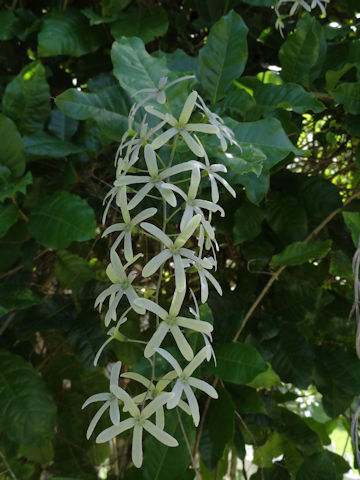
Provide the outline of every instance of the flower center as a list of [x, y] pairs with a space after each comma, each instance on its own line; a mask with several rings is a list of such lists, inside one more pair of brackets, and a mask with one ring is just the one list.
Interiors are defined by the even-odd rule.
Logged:
[[121, 282], [119, 282], [120, 287], [124, 290], [126, 290], [130, 285], [130, 283], [128, 279], [125, 280]]
[[174, 315], [168, 315], [166, 319], [166, 323], [170, 325], [174, 325], [176, 322], [177, 317]]
[[173, 245], [169, 247], [169, 251], [174, 254], [175, 254], [179, 253], [180, 249], [180, 247], [175, 245]]

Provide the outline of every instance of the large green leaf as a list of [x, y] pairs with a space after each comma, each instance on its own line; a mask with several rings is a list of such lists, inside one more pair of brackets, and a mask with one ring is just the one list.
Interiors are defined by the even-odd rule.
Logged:
[[350, 229], [353, 242], [356, 248], [358, 245], [360, 234], [360, 213], [358, 212], [343, 212], [343, 217], [345, 221], [346, 226]]
[[87, 202], [79, 196], [62, 191], [47, 199], [38, 209], [31, 213], [29, 224], [29, 230], [39, 243], [49, 248], [66, 248], [72, 241], [85, 241], [94, 237], [96, 224], [94, 212]]
[[296, 476], [296, 480], [336, 480], [337, 477], [335, 467], [330, 455], [328, 451], [323, 451], [314, 454], [306, 458], [302, 464]]
[[30, 444], [40, 446], [47, 440], [54, 435], [55, 423], [55, 404], [46, 389], [43, 381], [31, 365], [22, 358], [1, 348], [0, 356], [0, 430], [11, 440], [19, 444], [29, 445]]
[[331, 93], [336, 102], [342, 105], [346, 111], [352, 114], [360, 114], [360, 87], [359, 83], [342, 83]]
[[7, 40], [11, 39], [14, 35], [14, 32], [13, 25], [16, 20], [16, 18], [12, 10], [5, 10], [0, 12], [0, 40]]
[[309, 217], [314, 217], [318, 219], [322, 219], [341, 206], [342, 204], [339, 188], [330, 181], [324, 178], [317, 176], [309, 176], [302, 179], [300, 184], [299, 193], [300, 200], [306, 209]]
[[[234, 405], [230, 394], [224, 389], [218, 389], [219, 398], [215, 401], [212, 401], [209, 408], [200, 441], [199, 449], [203, 461], [209, 470], [213, 470], [218, 462], [223, 456], [226, 445], [233, 440], [234, 432]], [[221, 422], [219, 424], [219, 418], [221, 418]]]
[[293, 153], [300, 156], [304, 153], [293, 145], [287, 136], [280, 121], [274, 118], [268, 118], [254, 122], [238, 122], [232, 119], [227, 119], [227, 124], [234, 131], [235, 138], [241, 147], [248, 147], [251, 145], [264, 153], [267, 156], [263, 163], [264, 167], [269, 169], [285, 158], [289, 153]]
[[67, 140], [71, 138], [75, 133], [78, 127], [78, 121], [67, 116], [58, 108], [54, 108], [51, 112], [49, 122], [47, 127], [50, 133], [56, 137], [62, 140]]
[[142, 39], [145, 44], [153, 40], [157, 37], [164, 35], [168, 28], [168, 20], [166, 11], [161, 7], [157, 7], [150, 9], [145, 9], [137, 7], [121, 13], [116, 21], [111, 26], [111, 33], [116, 40], [120, 40], [122, 36], [129, 37], [138, 37]]
[[333, 382], [346, 392], [353, 395], [360, 395], [360, 365], [358, 360], [354, 353], [347, 351], [340, 347], [329, 349], [322, 349], [321, 356], [322, 362], [329, 375], [330, 375]]
[[[176, 412], [173, 410], [166, 413], [165, 431], [176, 438], [179, 442], [179, 446], [175, 448], [169, 447], [162, 444], [153, 437], [149, 435], [145, 441], [144, 456], [144, 462], [142, 467], [142, 471], [144, 480], [166, 480], [170, 479], [177, 480], [181, 480], [186, 477], [187, 470], [190, 463], [189, 455]], [[180, 410], [182, 421], [191, 446], [195, 437], [195, 429], [191, 418], [185, 414]]]
[[[21, 283], [13, 283], [9, 282], [2, 282], [0, 285], [0, 317], [11, 311], [18, 310], [24, 310], [32, 306], [37, 305], [41, 303], [43, 299], [40, 295], [30, 288], [26, 286]], [[14, 246], [12, 247], [16, 249], [16, 245]]]
[[220, 344], [215, 346], [215, 352], [217, 360], [217, 365], [212, 367], [212, 369], [217, 376], [226, 381], [241, 384], [245, 384], [251, 381], [259, 374], [265, 371], [268, 367], [256, 349], [250, 345], [241, 343], [229, 343], [227, 344]]
[[18, 218], [18, 210], [16, 206], [12, 204], [8, 205], [0, 205], [0, 238], [4, 236], [12, 225], [15, 224]]
[[108, 137], [114, 140], [120, 141], [122, 135], [128, 127], [128, 114], [130, 107], [129, 99], [118, 85], [107, 87], [95, 93], [87, 93], [73, 89], [66, 90], [56, 98], [56, 103], [61, 111], [70, 117], [79, 120], [94, 119], [104, 134]]
[[300, 265], [312, 259], [321, 259], [327, 254], [331, 247], [331, 240], [327, 240], [323, 242], [315, 242], [309, 243], [299, 242], [295, 242], [289, 245], [281, 252], [273, 256], [270, 263], [273, 268], [279, 265], [288, 265], [286, 266]]
[[247, 202], [242, 205], [235, 211], [234, 220], [233, 232], [234, 240], [235, 245], [254, 238], [261, 232], [261, 224], [264, 218], [264, 214], [262, 210], [258, 207], [248, 202]]
[[281, 75], [284, 80], [288, 82], [292, 82], [301, 83], [306, 86], [310, 86], [310, 72], [312, 68], [316, 63], [319, 57], [320, 51], [320, 42], [317, 32], [316, 18], [306, 15], [298, 21], [295, 31], [290, 34], [281, 48], [279, 52], [279, 57], [282, 68]]
[[308, 231], [306, 210], [297, 199], [296, 197], [288, 195], [283, 195], [278, 192], [274, 192], [269, 195], [265, 206], [266, 210], [266, 220], [272, 230], [277, 233], [280, 239], [285, 243], [290, 243], [298, 240], [302, 240], [305, 238]]
[[90, 27], [89, 23], [86, 17], [76, 10], [67, 9], [66, 11], [53, 11], [43, 21], [41, 30], [38, 36], [38, 55], [41, 57], [49, 57], [59, 55], [68, 55], [76, 57], [96, 51], [102, 45], [105, 40], [105, 35], [103, 30], [99, 27]]
[[251, 172], [246, 174], [236, 176], [236, 183], [242, 184], [245, 188], [245, 192], [248, 200], [257, 205], [260, 203], [269, 189], [270, 181], [270, 176], [268, 172], [262, 172], [259, 177], [255, 173]]
[[[25, 148], [20, 135], [13, 121], [1, 113], [0, 114], [0, 133], [1, 137], [0, 148], [0, 164], [1, 162], [0, 179], [1, 185], [4, 184], [4, 187], [1, 186], [1, 192], [3, 188], [6, 190], [12, 188], [7, 186], [10, 171], [15, 177], [19, 177], [24, 173], [26, 164], [25, 159]], [[4, 170], [6, 166], [8, 170]]]
[[[157, 88], [160, 78], [168, 76], [168, 70], [165, 63], [165, 59], [161, 58], [160, 59], [150, 56], [146, 51], [143, 43], [140, 39], [135, 37], [129, 38], [122, 37], [119, 41], [113, 43], [111, 54], [114, 67], [114, 75], [119, 80], [120, 84], [128, 93], [132, 95], [137, 91], [144, 88]], [[143, 95], [133, 97], [137, 101], [143, 99]]]
[[82, 152], [83, 148], [65, 140], [61, 140], [50, 135], [43, 131], [41, 131], [24, 137], [24, 142], [27, 156], [41, 157], [44, 156], [50, 158], [56, 158], [63, 157], [68, 155]]
[[[0, 167], [0, 200], [1, 202], [8, 198], [10, 198], [17, 192], [26, 193], [27, 186], [32, 183], [32, 177], [31, 172], [28, 171], [24, 176], [18, 179], [14, 179], [11, 175], [10, 170], [4, 166]], [[1, 122], [1, 113], [0, 115], [0, 124]]]
[[50, 90], [47, 82], [45, 69], [40, 61], [34, 61], [24, 67], [21, 71], [6, 87], [3, 98], [3, 113], [12, 119], [16, 124], [21, 133], [26, 134], [35, 132], [42, 128], [46, 121], [50, 113]]
[[282, 436], [275, 432], [271, 433], [264, 445], [255, 449], [253, 462], [257, 465], [262, 468], [271, 468], [273, 463], [273, 459], [283, 454], [284, 448], [284, 440]]
[[55, 267], [55, 273], [57, 278], [63, 287], [75, 290], [79, 289], [82, 284], [94, 277], [94, 273], [86, 260], [78, 255], [74, 254], [67, 250], [61, 250], [57, 252], [57, 261]]
[[213, 104], [222, 96], [233, 80], [239, 77], [243, 72], [248, 55], [248, 51], [246, 38], [248, 29], [241, 17], [232, 10], [225, 16], [220, 19], [211, 29], [206, 45], [200, 50], [199, 57], [199, 75], [201, 84], [211, 100]]

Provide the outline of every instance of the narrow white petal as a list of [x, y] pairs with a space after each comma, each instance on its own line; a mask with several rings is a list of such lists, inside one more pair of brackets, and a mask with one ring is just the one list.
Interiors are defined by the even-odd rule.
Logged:
[[130, 217], [127, 205], [126, 187], [122, 187], [119, 192], [117, 196], [117, 203], [121, 210], [124, 222], [129, 224], [131, 220]]
[[186, 376], [190, 376], [199, 366], [207, 357], [210, 349], [209, 346], [206, 346], [201, 349], [190, 363], [184, 368], [183, 372]]
[[178, 407], [182, 409], [183, 411], [189, 415], [191, 415], [191, 411], [187, 403], [182, 400], [179, 400], [178, 405]]
[[159, 391], [163, 391], [176, 377], [177, 379], [177, 373], [174, 371], [172, 371], [167, 373], [157, 382], [156, 387], [156, 389]]
[[146, 144], [144, 148], [144, 156], [148, 171], [151, 177], [157, 176], [158, 174], [158, 167], [156, 157], [154, 150], [154, 149], [150, 144]]
[[118, 386], [119, 377], [121, 369], [122, 364], [121, 361], [117, 361], [113, 366], [111, 371], [110, 380], [110, 385], [114, 385]]
[[234, 198], [236, 198], [236, 194], [235, 190], [231, 187], [227, 181], [219, 175], [215, 173], [214, 172], [214, 177], [225, 187]]
[[174, 267], [175, 273], [175, 279], [176, 289], [180, 291], [181, 291], [185, 290], [186, 286], [186, 277], [184, 268], [181, 257], [179, 254], [173, 254]]
[[199, 157], [203, 157], [204, 155], [204, 149], [201, 144], [199, 144], [186, 130], [182, 130], [181, 129], [180, 134], [186, 143], [189, 148], [195, 155]]
[[194, 355], [191, 347], [183, 334], [180, 329], [177, 325], [173, 325], [170, 329], [171, 332], [180, 351], [184, 358], [188, 361], [192, 360]]
[[110, 338], [106, 340], [97, 352], [94, 359], [94, 365], [96, 368], [99, 359], [101, 355], [102, 352], [107, 345], [108, 344], [113, 340], [113, 337], [110, 337]]
[[199, 276], [201, 288], [201, 302], [204, 303], [207, 301], [208, 297], [208, 285], [207, 280], [202, 270], [199, 271]]
[[158, 440], [162, 443], [166, 445], [171, 447], [175, 447], [179, 445], [176, 439], [164, 431], [155, 426], [153, 423], [148, 420], [147, 419], [144, 423], [144, 429], [146, 430]]
[[173, 207], [176, 207], [177, 203], [176, 197], [173, 192], [170, 188], [166, 188], [168, 184], [164, 183], [160, 183], [156, 186], [159, 191], [161, 195], [168, 204]]
[[146, 219], [153, 216], [157, 213], [157, 209], [155, 208], [147, 208], [135, 216], [132, 221], [132, 225], [134, 226], [142, 222]]
[[192, 131], [205, 133], [210, 134], [215, 134], [219, 133], [219, 128], [215, 126], [210, 124], [198, 123], [188, 123], [185, 127], [187, 131]]
[[217, 184], [213, 174], [209, 174], [209, 176], [211, 187], [212, 201], [215, 203], [217, 203], [219, 199], [219, 193]]
[[182, 247], [194, 233], [194, 232], [199, 225], [201, 220], [201, 216], [202, 215], [198, 214], [191, 219], [180, 234], [175, 241], [175, 246]]
[[141, 315], [145, 314], [145, 310], [137, 305], [136, 306], [135, 300], [137, 300], [139, 298], [134, 288], [130, 285], [124, 292], [128, 299], [129, 303], [131, 306], [135, 311], [137, 313]]
[[170, 409], [175, 408], [178, 404], [181, 398], [182, 393], [184, 389], [184, 386], [182, 382], [178, 379], [175, 384], [172, 391], [173, 397], [169, 400], [167, 404], [167, 408]]
[[218, 210], [223, 218], [225, 216], [225, 212], [223, 208], [217, 204], [216, 204], [212, 202], [200, 199], [196, 199], [194, 203], [197, 207], [202, 208], [208, 210], [212, 212], [217, 212]]
[[185, 162], [187, 163], [183, 163], [176, 165], [175, 165], [166, 169], [160, 173], [160, 178], [163, 179], [170, 177], [174, 175], [188, 171], [193, 169], [195, 167], [190, 163], [192, 162]]
[[186, 291], [185, 290], [181, 291], [175, 290], [172, 300], [171, 305], [169, 310], [169, 314], [172, 316], [177, 316], [181, 309]]
[[109, 406], [109, 402], [106, 402], [98, 411], [94, 416], [90, 423], [86, 433], [86, 438], [89, 439], [93, 432], [95, 428], [101, 417], [106, 410]]
[[111, 265], [116, 275], [121, 282], [125, 281], [127, 277], [123, 266], [118, 255], [113, 249], [110, 253], [111, 263]]
[[128, 175], [124, 175], [116, 180], [113, 184], [118, 187], [123, 187], [123, 186], [149, 182], [152, 179], [148, 176]]
[[200, 169], [196, 166], [192, 171], [190, 184], [188, 192], [188, 197], [192, 199], [195, 199], [197, 194], [199, 185], [201, 180]]
[[215, 288], [219, 294], [220, 295], [222, 295], [222, 289], [220, 285], [213, 275], [209, 272], [206, 270], [203, 271], [204, 274], [209, 280]]
[[157, 427], [162, 430], [164, 429], [165, 423], [164, 409], [162, 408], [158, 408], [158, 409], [156, 412], [155, 422]]
[[132, 460], [134, 464], [135, 467], [140, 468], [142, 464], [143, 460], [142, 438], [143, 431], [143, 427], [139, 425], [135, 424], [133, 431], [132, 444]]
[[172, 127], [155, 138], [151, 145], [154, 150], [156, 150], [160, 148], [165, 144], [179, 132], [176, 128]]
[[100, 312], [103, 303], [105, 299], [118, 291], [120, 287], [118, 286], [120, 285], [112, 285], [99, 294], [95, 301], [94, 307], [97, 308], [97, 306], [100, 306]]
[[112, 397], [113, 396], [109, 393], [99, 393], [91, 396], [84, 402], [81, 408], [83, 409], [87, 407], [90, 404], [94, 402], [103, 401], [107, 401], [111, 399]]
[[165, 350], [161, 348], [157, 348], [155, 351], [159, 354], [170, 363], [170, 364], [174, 369], [176, 372], [178, 376], [180, 376], [182, 372], [182, 370], [179, 364], [176, 360], [170, 353]]
[[164, 250], [163, 250], [157, 255], [150, 260], [143, 268], [142, 272], [142, 276], [145, 278], [150, 276], [154, 274], [160, 267], [163, 264], [172, 256], [171, 252], [167, 249], [166, 249]]
[[192, 377], [188, 380], [189, 385], [190, 385], [200, 390], [201, 390], [211, 397], [215, 399], [219, 398], [218, 397], [218, 394], [215, 389], [211, 385], [204, 381], [203, 380]]
[[186, 124], [190, 118], [194, 108], [198, 94], [197, 95], [197, 91], [193, 91], [188, 97], [186, 100], [181, 113], [179, 117], [179, 123], [184, 124]]
[[154, 225], [150, 223], [146, 222], [142, 222], [140, 225], [143, 229], [158, 239], [168, 248], [169, 248], [174, 244], [171, 240], [164, 232]]
[[195, 331], [206, 333], [211, 333], [213, 330], [213, 326], [208, 322], [203, 321], [199, 320], [191, 319], [184, 317], [177, 317], [177, 321], [178, 325]]
[[159, 326], [147, 344], [145, 349], [144, 352], [144, 356], [147, 358], [151, 357], [160, 346], [162, 342], [169, 330], [169, 325], [165, 322], [161, 322]]
[[142, 375], [139, 374], [135, 372], [126, 372], [121, 375], [122, 379], [123, 378], [131, 379], [140, 383], [147, 388], [149, 388], [151, 384], [151, 381]]
[[123, 296], [124, 292], [120, 289], [113, 299], [111, 297], [109, 303], [109, 308], [105, 316], [104, 322], [107, 327], [110, 324], [111, 320], [115, 318], [116, 320], [116, 310], [119, 303]]
[[164, 309], [160, 306], [154, 302], [148, 299], [142, 298], [138, 298], [135, 302], [135, 304], [141, 307], [146, 310], [153, 312], [154, 314], [159, 316], [162, 320], [166, 319], [168, 315], [165, 309]]
[[125, 257], [128, 262], [134, 257], [133, 252], [132, 246], [131, 231], [126, 231], [124, 237], [124, 253]]
[[167, 114], [163, 114], [163, 113], [155, 109], [154, 107], [150, 106], [146, 106], [145, 109], [147, 112], [159, 118], [164, 121], [167, 121]]
[[194, 208], [192, 205], [186, 204], [186, 205], [180, 224], [180, 231], [182, 232], [188, 224], [192, 218], [194, 213]]
[[125, 420], [116, 425], [114, 425], [108, 428], [99, 434], [96, 439], [96, 443], [103, 443], [108, 441], [125, 431], [133, 427], [135, 423], [135, 422], [134, 418], [129, 418]]
[[129, 210], [130, 210], [136, 207], [145, 197], [151, 190], [154, 186], [153, 182], [149, 182], [140, 189], [133, 197], [130, 201], [128, 205]]
[[188, 401], [192, 416], [195, 426], [198, 426], [200, 419], [199, 406], [196, 398], [190, 386], [189, 385], [185, 385], [184, 387], [184, 391]]
[[110, 404], [110, 418], [113, 424], [118, 424], [120, 421], [120, 414], [119, 409], [118, 402], [117, 398], [113, 398], [113, 399]]
[[163, 393], [154, 399], [143, 409], [141, 413], [143, 418], [148, 418], [152, 416], [159, 408], [163, 406], [173, 397], [173, 393]]
[[139, 414], [140, 414], [140, 412], [138, 408], [135, 404], [133, 400], [126, 391], [119, 387], [115, 385], [111, 385], [110, 387], [110, 391], [119, 399], [123, 402], [127, 409], [133, 417]]
[[112, 225], [103, 231], [102, 236], [103, 237], [117, 231], [121, 231], [125, 228], [126, 224], [124, 223], [119, 223]]

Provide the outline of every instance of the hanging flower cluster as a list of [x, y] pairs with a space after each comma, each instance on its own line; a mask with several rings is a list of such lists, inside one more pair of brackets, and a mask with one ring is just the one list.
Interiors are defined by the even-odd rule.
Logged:
[[[326, 16], [326, 6], [331, 0], [311, 0], [311, 4], [306, 0], [278, 0], [274, 7], [277, 18], [275, 25], [280, 32], [283, 37], [283, 29], [285, 26], [283, 21], [286, 17], [294, 15], [299, 8], [302, 8], [308, 12], [310, 12], [318, 6], [321, 11], [322, 15]], [[287, 3], [292, 3], [289, 12], [286, 14], [280, 14], [280, 7]]]
[[[178, 441], [166, 432], [164, 408], [171, 409], [178, 407], [192, 417], [195, 425], [199, 424], [200, 416], [196, 390], [217, 399], [217, 393], [213, 387], [193, 374], [201, 364], [215, 356], [211, 345], [213, 325], [201, 320], [195, 294], [189, 287], [189, 275], [197, 274], [200, 281], [200, 301], [207, 302], [209, 283], [222, 295], [221, 287], [212, 273], [217, 267], [216, 254], [218, 247], [211, 221], [214, 214], [226, 215], [219, 203], [219, 185], [235, 197], [235, 192], [221, 175], [226, 169], [223, 164], [211, 164], [202, 141], [203, 135], [216, 135], [222, 150], [226, 150], [228, 144], [236, 144], [232, 131], [225, 126], [221, 118], [210, 111], [196, 91], [192, 91], [185, 102], [178, 118], [172, 115], [165, 91], [179, 81], [188, 81], [191, 77], [183, 77], [168, 84], [166, 77], [160, 80], [157, 88], [140, 90], [137, 95], [146, 94], [146, 98], [133, 106], [130, 112], [127, 131], [116, 154], [116, 179], [105, 200], [104, 222], [113, 200], [121, 212], [121, 221], [107, 228], [102, 235], [118, 234], [110, 250], [110, 262], [106, 272], [111, 285], [102, 292], [95, 301], [95, 306], [101, 310], [105, 301], [108, 306], [104, 320], [106, 328], [116, 322], [108, 331], [109, 337], [95, 357], [95, 365], [107, 344], [114, 339], [125, 340], [120, 331], [131, 309], [140, 316], [147, 315], [155, 329], [144, 349], [144, 356], [152, 364], [152, 379], [135, 372], [120, 373], [122, 362], [116, 362], [111, 369], [109, 392], [95, 394], [84, 403], [83, 408], [94, 402], [104, 402], [90, 423], [87, 433], [89, 439], [104, 412], [108, 411], [112, 425], [97, 435], [96, 442], [106, 442], [128, 430], [132, 430], [132, 459], [135, 466], [140, 467], [143, 459], [142, 438], [144, 430], [165, 445], [175, 447]], [[156, 247], [155, 255], [143, 265], [140, 278], [139, 265], [142, 254], [134, 254], [134, 239], [143, 239], [149, 236]], [[163, 308], [160, 296], [164, 273], [175, 281], [166, 283], [172, 298], [168, 308]], [[136, 382], [145, 390], [133, 398], [118, 384], [121, 378], [124, 385], [129, 382]], [[160, 378], [155, 378], [156, 355], [168, 361], [169, 371]], [[195, 353], [188, 340], [190, 332], [198, 332], [204, 343], [202, 348]], [[208, 181], [211, 189], [211, 200], [201, 198], [201, 185]], [[192, 299], [194, 306], [187, 315], [183, 310], [187, 299]], [[150, 200], [156, 207], [142, 209], [141, 203]], [[143, 285], [156, 285], [151, 297]], [[187, 152], [186, 161], [181, 161], [176, 151]], [[142, 110], [146, 110], [141, 123], [135, 122]], [[166, 348], [170, 340], [174, 340], [171, 355]], [[145, 104], [151, 100], [159, 103], [157, 108]], [[197, 109], [195, 122], [191, 120]]]

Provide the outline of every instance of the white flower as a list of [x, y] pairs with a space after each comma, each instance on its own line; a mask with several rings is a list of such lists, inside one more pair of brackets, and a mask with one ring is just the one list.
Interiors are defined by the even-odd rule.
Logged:
[[193, 167], [188, 163], [184, 163], [167, 168], [160, 172], [157, 165], [156, 156], [153, 147], [149, 144], [147, 144], [144, 149], [144, 153], [145, 159], [150, 176], [145, 175], [141, 176], [135, 175], [125, 175], [118, 178], [114, 183], [115, 187], [120, 187], [137, 184], [146, 183], [134, 196], [130, 201], [127, 208], [130, 210], [137, 206], [151, 190], [155, 187], [159, 192], [166, 202], [175, 207], [177, 203], [176, 198], [173, 192], [174, 186], [170, 183], [163, 181], [173, 175], [189, 170]]
[[[207, 358], [206, 356], [207, 361], [210, 361], [211, 357], [213, 358], [215, 366], [216, 366], [216, 356], [211, 344], [212, 340], [212, 336], [210, 332], [209, 334], [202, 333], [203, 338], [206, 346], [209, 348], [209, 352]], [[194, 302], [195, 307], [195, 311], [191, 306], [189, 309], [190, 313], [198, 320], [200, 320], [200, 313], [198, 303], [195, 295], [192, 289], [190, 289], [191, 294]]]
[[134, 258], [132, 246], [132, 232], [136, 227], [139, 224], [148, 218], [154, 216], [157, 212], [157, 208], [149, 208], [144, 210], [131, 219], [127, 203], [126, 191], [126, 187], [122, 187], [119, 192], [118, 199], [118, 204], [121, 210], [123, 221], [123, 223], [118, 223], [109, 227], [103, 232], [102, 236], [104, 236], [114, 232], [121, 232], [117, 239], [113, 244], [112, 249], [116, 249], [123, 238], [124, 240], [124, 254], [127, 261], [131, 261]]
[[195, 90], [188, 96], [178, 120], [169, 114], [164, 114], [151, 107], [146, 107], [146, 110], [153, 115], [170, 124], [171, 128], [159, 135], [152, 143], [153, 148], [156, 150], [161, 147], [177, 134], [181, 136], [191, 151], [198, 157], [203, 157], [205, 153], [204, 149], [200, 142], [192, 137], [189, 132], [201, 132], [211, 134], [218, 134], [218, 128], [212, 125], [203, 123], [188, 123], [194, 108], [198, 94]]
[[311, 11], [311, 8], [309, 4], [304, 0], [280, 0], [276, 5], [276, 9], [280, 9], [278, 8], [284, 3], [293, 2], [293, 4], [290, 9], [289, 14], [291, 16], [295, 13], [298, 7], [301, 6], [306, 10], [309, 12]]
[[185, 289], [181, 292], [175, 291], [170, 308], [168, 312], [157, 304], [150, 300], [142, 298], [137, 299], [135, 304], [155, 314], [162, 319], [156, 331], [148, 342], [143, 355], [147, 358], [152, 356], [161, 344], [168, 332], [172, 334], [177, 345], [181, 353], [186, 360], [191, 360], [194, 355], [192, 349], [181, 330], [180, 327], [190, 329], [199, 332], [209, 333], [214, 329], [210, 323], [179, 316], [179, 314], [185, 294]]
[[222, 295], [222, 290], [220, 285], [213, 275], [209, 272], [207, 268], [202, 266], [198, 264], [193, 263], [193, 265], [196, 269], [199, 275], [200, 282], [201, 288], [201, 302], [204, 303], [207, 301], [208, 297], [208, 280], [212, 284], [217, 291], [219, 295]]
[[176, 290], [183, 291], [186, 287], [186, 279], [184, 267], [182, 261], [182, 257], [189, 259], [205, 267], [209, 265], [209, 261], [205, 259], [201, 259], [194, 254], [191, 250], [183, 247], [183, 246], [193, 234], [196, 229], [199, 225], [201, 219], [201, 215], [195, 215], [188, 223], [185, 229], [179, 234], [174, 242], [161, 230], [157, 227], [144, 221], [141, 225], [143, 229], [153, 235], [167, 247], [149, 261], [144, 267], [141, 275], [146, 278], [154, 274], [168, 259], [172, 258], [174, 266]]
[[[86, 436], [88, 440], [89, 439], [101, 417], [105, 411], [109, 408], [110, 418], [113, 424], [118, 424], [120, 421], [120, 413], [118, 403], [118, 398], [112, 393], [104, 392], [106, 393], [100, 393], [93, 395], [86, 400], [82, 406], [82, 410], [83, 409], [90, 404], [94, 402], [101, 401], [105, 401], [104, 405], [100, 408], [91, 421], [87, 430]], [[113, 366], [111, 371], [110, 380], [110, 390], [112, 386], [118, 386], [118, 381], [121, 368], [121, 361], [117, 361]]]
[[178, 405], [180, 399], [183, 392], [185, 393], [195, 426], [199, 425], [200, 415], [198, 402], [191, 387], [199, 389], [215, 399], [218, 398], [218, 394], [214, 388], [206, 382], [200, 379], [191, 376], [191, 375], [205, 359], [209, 357], [210, 349], [208, 346], [204, 346], [188, 365], [182, 370], [175, 358], [168, 352], [161, 348], [156, 349], [157, 354], [158, 353], [169, 362], [176, 372], [178, 378], [172, 390], [173, 396], [167, 403], [167, 408], [173, 408]]
[[322, 5], [330, 2], [330, 0], [312, 0], [311, 7], [311, 9], [314, 9], [318, 5], [323, 15], [326, 16], [326, 9], [324, 5]]
[[[138, 405], [155, 398], [164, 393], [164, 389], [176, 378], [176, 372], [171, 372], [167, 374], [158, 381], [155, 385], [152, 381], [141, 375], [135, 372], [126, 372], [121, 375], [121, 377], [137, 381], [138, 382], [145, 386], [147, 390], [133, 398], [134, 402]], [[162, 405], [155, 411], [156, 426], [161, 429], [163, 429], [165, 424], [165, 420], [164, 409]], [[189, 415], [192, 415], [188, 406], [185, 402], [180, 400], [179, 404], [178, 406]]]
[[117, 254], [113, 249], [110, 253], [111, 262], [106, 271], [108, 277], [113, 284], [102, 292], [97, 298], [95, 302], [95, 309], [98, 305], [101, 312], [102, 305], [105, 299], [110, 295], [109, 304], [109, 308], [105, 318], [105, 326], [109, 325], [111, 319], [116, 320], [116, 309], [123, 295], [126, 296], [132, 308], [139, 314], [144, 314], [145, 310], [134, 304], [134, 300], [138, 297], [132, 284], [138, 272], [133, 271], [126, 275], [125, 271], [127, 267], [138, 259], [143, 254], [139, 254], [133, 257], [132, 261], [123, 266]]
[[96, 443], [103, 443], [108, 441], [125, 431], [133, 428], [132, 445], [132, 461], [138, 469], [142, 464], [143, 459], [142, 438], [144, 429], [162, 443], [168, 446], [173, 447], [179, 446], [177, 440], [162, 429], [158, 428], [155, 424], [148, 420], [155, 412], [172, 398], [172, 393], [165, 393], [157, 397], [153, 400], [141, 411], [126, 391], [117, 386], [113, 385], [111, 388], [111, 392], [124, 403], [126, 409], [130, 414], [130, 418], [108, 428], [98, 435], [96, 439]]
[[203, 111], [207, 117], [209, 121], [209, 123], [218, 129], [216, 136], [219, 138], [222, 149], [225, 152], [227, 148], [227, 141], [231, 145], [235, 144], [240, 148], [234, 137], [234, 132], [230, 128], [225, 125], [223, 120], [220, 116], [215, 113], [211, 112], [199, 94], [198, 99], [200, 103], [195, 104]]
[[209, 177], [211, 187], [212, 201], [215, 203], [217, 203], [219, 199], [219, 192], [218, 187], [216, 181], [220, 182], [228, 191], [235, 199], [236, 193], [226, 180], [219, 175], [218, 172], [226, 173], [227, 171], [226, 167], [221, 164], [215, 164], [211, 165], [208, 160], [207, 156], [205, 154], [206, 166], [200, 162], [196, 161], [192, 161], [191, 163], [206, 171]]
[[195, 75], [187, 75], [189, 76], [184, 76], [177, 79], [167, 84], [168, 77], [161, 77], [158, 83], [158, 86], [154, 88], [145, 88], [137, 91], [131, 96], [136, 96], [143, 93], [147, 93], [149, 94], [138, 106], [142, 105], [152, 98], [156, 98], [156, 101], [160, 104], [165, 104], [166, 100], [166, 96], [165, 91], [169, 88], [178, 83], [183, 81], [195, 78]]
[[182, 197], [185, 200], [186, 204], [180, 224], [180, 230], [182, 231], [194, 215], [195, 214], [201, 214], [201, 223], [205, 229], [209, 237], [214, 241], [214, 230], [209, 221], [206, 219], [202, 209], [208, 210], [210, 212], [215, 212], [219, 211], [222, 217], [225, 216], [224, 210], [218, 205], [212, 202], [205, 200], [196, 198], [201, 178], [199, 166], [194, 166], [192, 171], [190, 184], [187, 195], [182, 190], [178, 188], [176, 190]]

